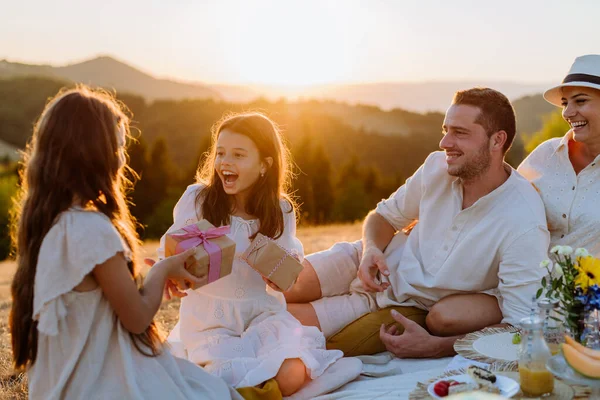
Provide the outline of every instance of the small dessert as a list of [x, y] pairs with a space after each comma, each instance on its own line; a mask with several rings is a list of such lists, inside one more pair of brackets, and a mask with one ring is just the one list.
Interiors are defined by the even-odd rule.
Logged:
[[478, 391], [495, 394], [500, 394], [501, 392], [499, 388], [495, 385], [497, 378], [493, 373], [486, 369], [474, 366], [470, 366], [467, 370], [468, 374], [472, 378], [474, 382], [460, 382], [453, 380], [441, 380], [435, 383], [433, 390], [436, 395], [440, 397], [445, 397], [453, 394], [470, 392], [474, 391]]
[[480, 386], [476, 383], [458, 383], [455, 385], [449, 386], [448, 393], [449, 395], [452, 394], [460, 393], [478, 390]]
[[467, 372], [475, 382], [482, 385], [493, 386], [497, 379], [495, 375], [490, 371], [486, 369], [474, 365], [468, 366]]
[[492, 384], [480, 384], [478, 390], [489, 393], [498, 394], [502, 393], [501, 392], [500, 389], [496, 386]]
[[448, 396], [449, 392], [449, 387], [452, 386], [459, 384], [460, 383], [454, 380], [441, 380], [434, 385], [434, 391], [438, 396], [443, 397], [444, 397]]

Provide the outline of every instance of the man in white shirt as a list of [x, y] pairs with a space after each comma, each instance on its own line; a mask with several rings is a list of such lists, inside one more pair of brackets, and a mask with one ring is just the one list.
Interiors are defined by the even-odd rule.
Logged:
[[[340, 348], [346, 355], [373, 354], [387, 349], [399, 357], [438, 357], [454, 354], [453, 344], [463, 334], [500, 323], [513, 325], [529, 314], [531, 304], [544, 272], [538, 265], [547, 257], [549, 241], [543, 202], [531, 184], [504, 162], [504, 155], [512, 144], [516, 128], [514, 111], [506, 96], [492, 89], [475, 88], [456, 93], [443, 124], [442, 152], [434, 152], [404, 185], [376, 207], [365, 219], [362, 242], [336, 244], [330, 249], [307, 257], [304, 270], [294, 288], [286, 294], [289, 311], [305, 324], [319, 327], [328, 339], [328, 348]], [[415, 226], [408, 236], [400, 231]]]

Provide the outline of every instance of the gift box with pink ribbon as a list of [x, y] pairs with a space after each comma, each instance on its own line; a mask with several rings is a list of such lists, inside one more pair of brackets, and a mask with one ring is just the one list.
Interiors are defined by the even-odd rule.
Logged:
[[241, 258], [264, 277], [268, 279], [284, 291], [289, 290], [295, 282], [303, 267], [299, 261], [297, 254], [284, 248], [268, 237], [258, 233], [255, 237], [247, 250], [242, 254]]
[[190, 248], [196, 248], [195, 255], [186, 261], [186, 269], [192, 274], [197, 277], [201, 277], [208, 276], [208, 283], [211, 283], [231, 273], [236, 247], [235, 242], [225, 235], [230, 232], [229, 226], [225, 226], [216, 228], [209, 222], [204, 219], [196, 223], [186, 226], [180, 229], [166, 234], [165, 247], [165, 256], [169, 256], [180, 253]]

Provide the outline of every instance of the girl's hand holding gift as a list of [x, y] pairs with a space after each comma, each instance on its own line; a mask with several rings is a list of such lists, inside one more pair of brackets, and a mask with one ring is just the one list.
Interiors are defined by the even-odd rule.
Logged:
[[283, 292], [285, 291], [280, 288], [274, 283], [268, 279], [264, 277], [262, 277], [263, 281], [270, 287], [274, 290], [279, 292]]
[[186, 260], [194, 254], [195, 250], [193, 248], [181, 253], [164, 259], [158, 262], [151, 259], [144, 259], [145, 263], [154, 269], [160, 268], [165, 270], [167, 280], [166, 281], [164, 291], [164, 296], [167, 300], [173, 297], [183, 297], [188, 296], [184, 291], [190, 288], [191, 284], [201, 286], [207, 284], [207, 276], [196, 277], [187, 271], [186, 266]]
[[[163, 295], [166, 300], [170, 300], [174, 297], [178, 297], [181, 298], [187, 296], [187, 294], [179, 289], [176, 282], [168, 279], [165, 284], [164, 290], [163, 291]], [[151, 267], [157, 262], [152, 259], [146, 258], [144, 260], [145, 264]]]

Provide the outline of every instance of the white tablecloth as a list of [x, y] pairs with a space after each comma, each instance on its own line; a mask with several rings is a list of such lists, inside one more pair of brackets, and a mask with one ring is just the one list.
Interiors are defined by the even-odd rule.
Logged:
[[423, 382], [441, 375], [453, 358], [429, 359], [402, 359], [394, 358], [385, 364], [373, 364], [368, 362], [364, 363], [363, 371], [371, 375], [376, 375], [378, 372], [388, 376], [372, 377], [363, 375], [332, 393], [317, 397], [316, 400], [353, 399], [408, 399], [409, 393], [415, 389], [417, 382]]

